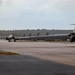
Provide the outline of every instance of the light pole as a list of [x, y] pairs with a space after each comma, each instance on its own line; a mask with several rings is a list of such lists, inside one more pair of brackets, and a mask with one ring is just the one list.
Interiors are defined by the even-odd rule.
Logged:
[[[73, 33], [75, 33], [75, 29], [74, 27]], [[75, 25], [75, 24], [71, 24], [71, 25]]]

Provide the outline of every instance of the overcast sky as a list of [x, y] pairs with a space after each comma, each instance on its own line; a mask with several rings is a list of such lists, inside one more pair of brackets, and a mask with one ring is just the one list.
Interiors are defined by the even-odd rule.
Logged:
[[0, 0], [0, 30], [7, 29], [5, 30], [10, 29], [8, 30], [15, 29], [73, 29], [75, 26], [71, 26], [70, 24], [74, 24], [75, 22], [75, 0]]

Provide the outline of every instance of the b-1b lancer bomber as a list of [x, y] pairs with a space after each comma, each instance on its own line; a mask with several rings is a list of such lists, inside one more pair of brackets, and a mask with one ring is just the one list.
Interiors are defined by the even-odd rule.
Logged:
[[[16, 40], [30, 40], [34, 41], [41, 40], [47, 41], [60, 40], [67, 40], [71, 42], [75, 42], [75, 28], [74, 31], [72, 33], [68, 34], [59, 34], [47, 35], [41, 35], [37, 36], [39, 35], [35, 36], [29, 36], [21, 37], [17, 37], [13, 34], [14, 35], [8, 35], [10, 36], [6, 37], [6, 40], [8, 40], [8, 42], [16, 42]], [[74, 23], [74, 25], [75, 25], [75, 24]]]
[[8, 40], [8, 42], [16, 42], [16, 40], [30, 40], [34, 41], [41, 40], [47, 41], [58, 40], [65, 40], [69, 38], [69, 35], [68, 37], [69, 34], [59, 34], [49, 35], [45, 35], [33, 36], [20, 37], [17, 37], [13, 35], [15, 34], [11, 35], [10, 34], [7, 38], [6, 36], [6, 40]]

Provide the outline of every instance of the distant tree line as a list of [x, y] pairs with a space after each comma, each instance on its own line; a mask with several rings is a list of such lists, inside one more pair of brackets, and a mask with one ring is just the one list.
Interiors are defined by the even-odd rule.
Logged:
[[52, 30], [42, 29], [32, 30], [26, 29], [28, 30], [0, 30], [0, 38], [5, 38], [5, 37], [10, 35], [13, 34], [18, 37], [32, 36], [46, 35], [60, 34], [68, 34], [73, 32], [73, 30]]

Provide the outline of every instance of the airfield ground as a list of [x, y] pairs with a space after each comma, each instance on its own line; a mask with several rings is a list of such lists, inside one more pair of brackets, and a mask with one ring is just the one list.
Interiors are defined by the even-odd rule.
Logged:
[[14, 52], [19, 54], [21, 55], [0, 55], [0, 75], [60, 75], [62, 72], [62, 75], [75, 75], [75, 43], [63, 42], [59, 43], [59, 42], [54, 43], [56, 42], [13, 42], [1, 41], [0, 39], [0, 51], [3, 52], [1, 51]]

